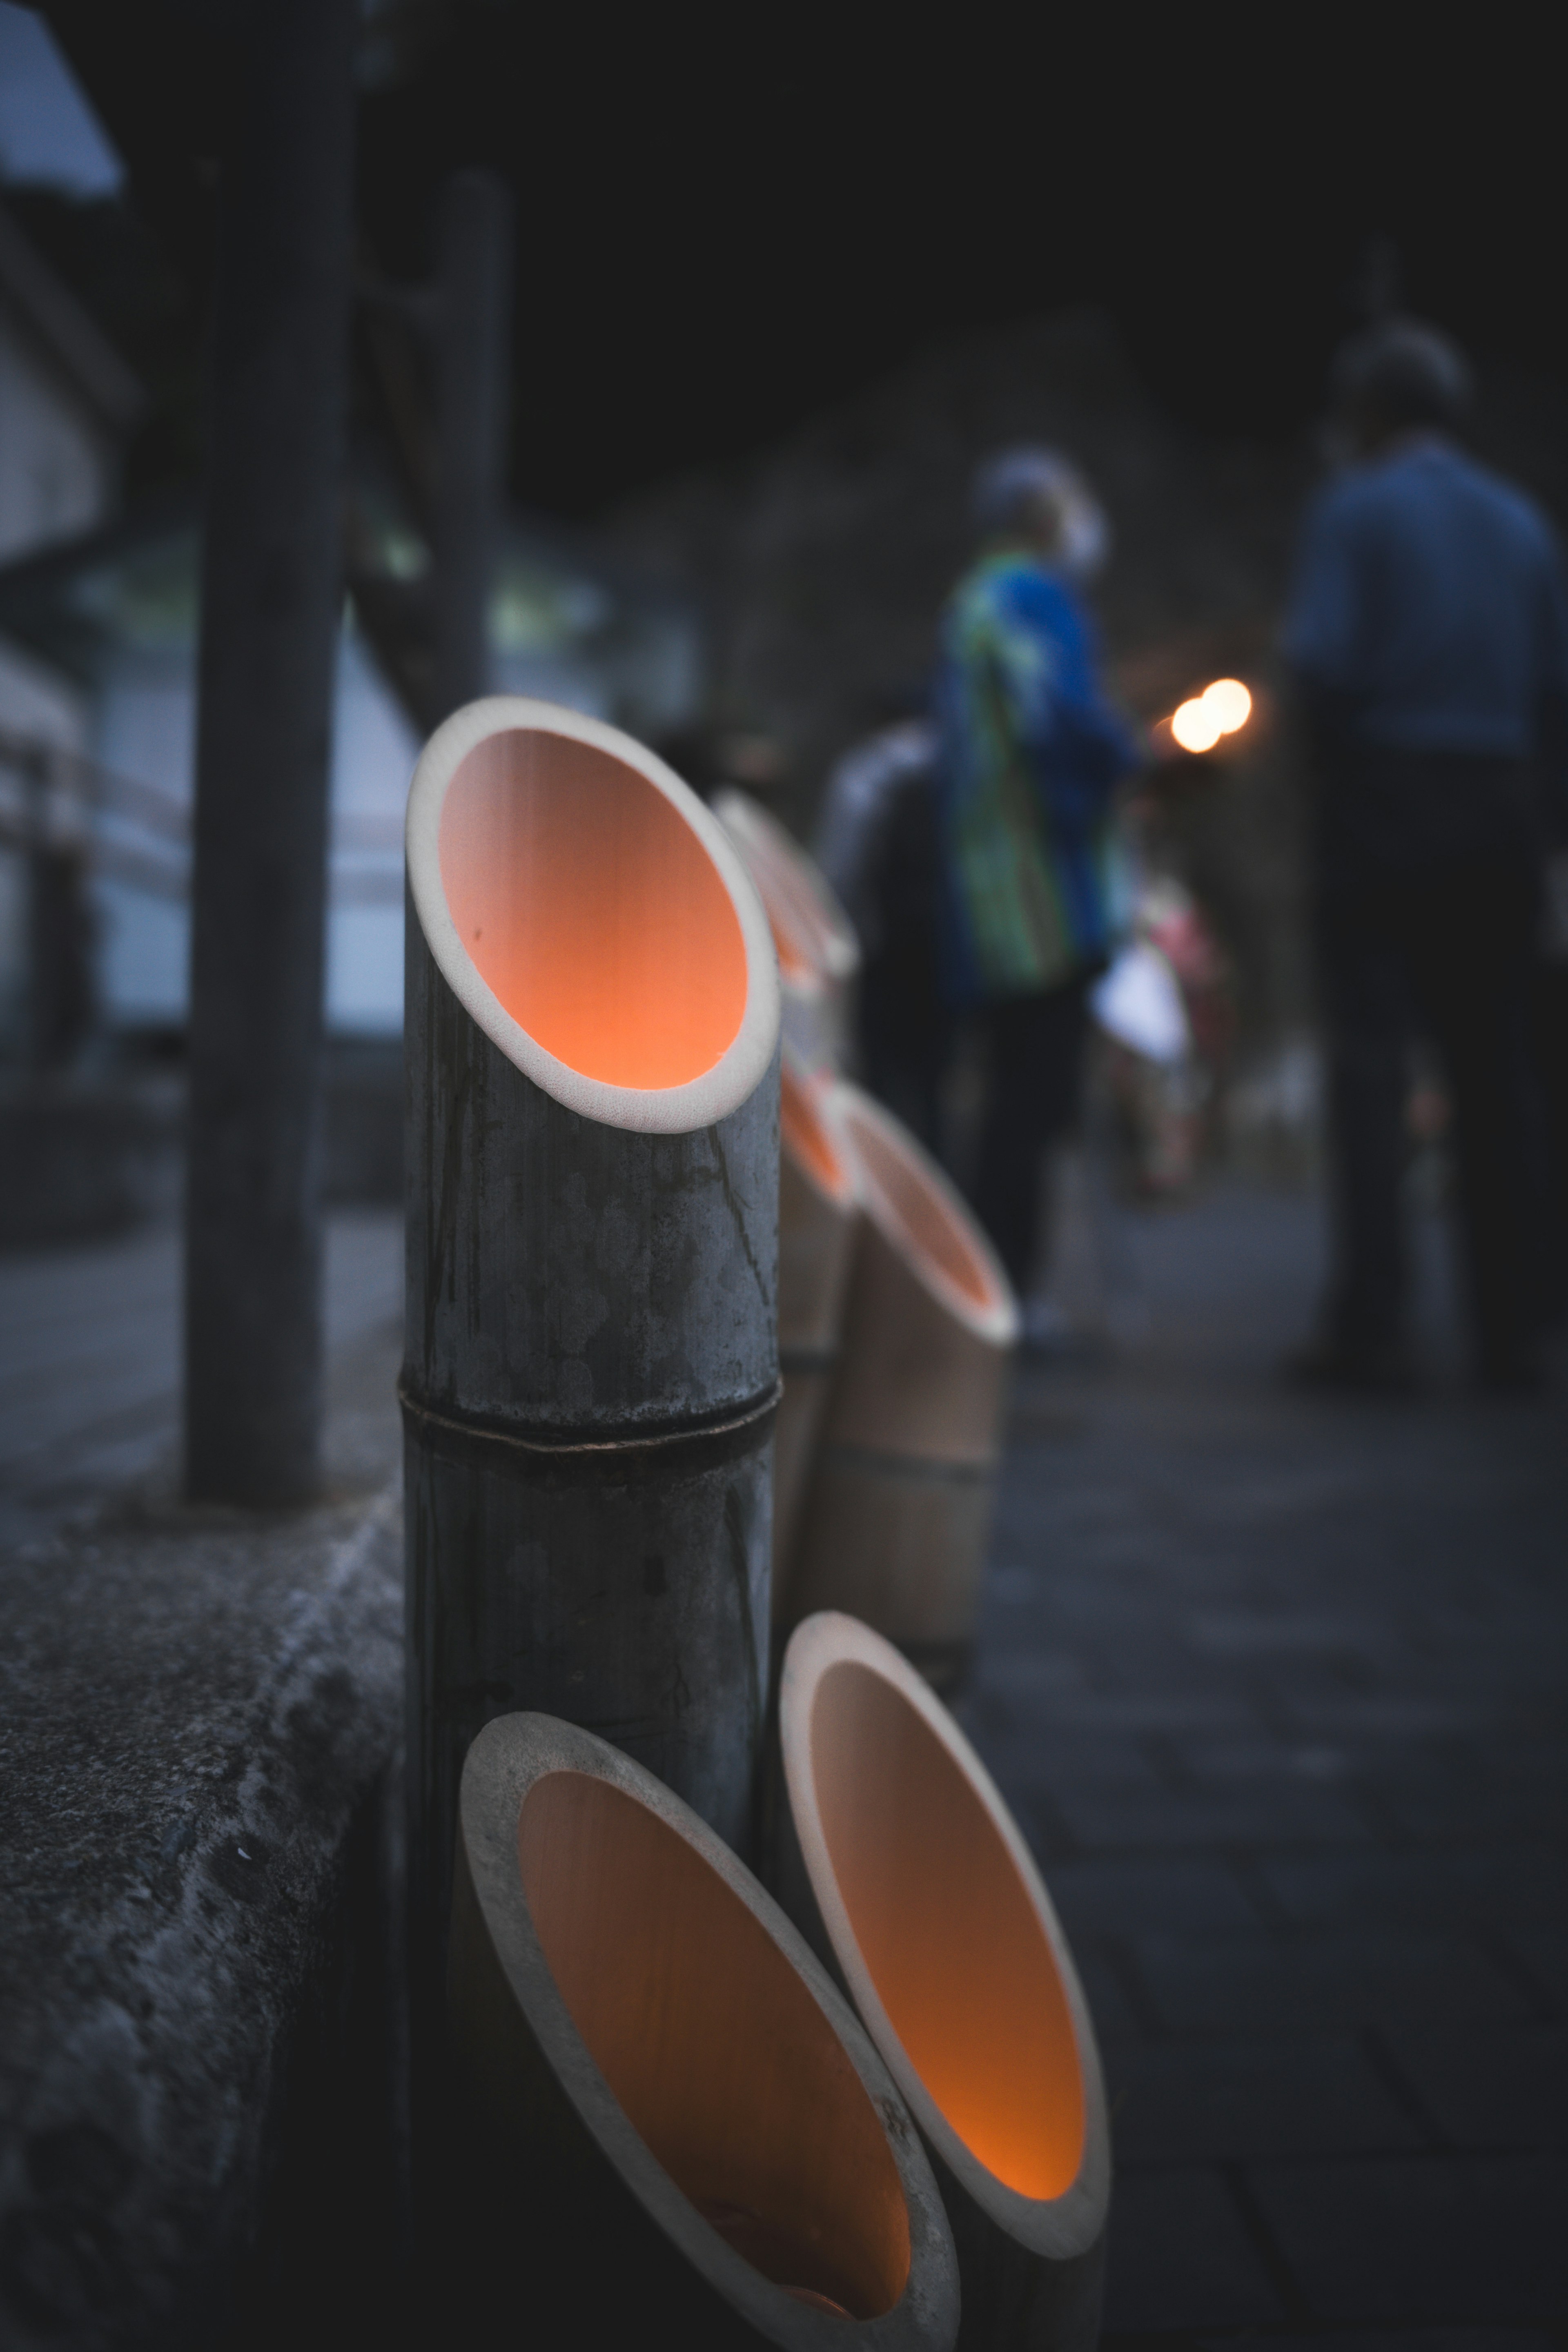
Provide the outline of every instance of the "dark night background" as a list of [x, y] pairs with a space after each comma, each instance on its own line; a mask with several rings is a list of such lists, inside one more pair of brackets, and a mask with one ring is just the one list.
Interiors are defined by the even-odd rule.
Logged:
[[[404, 278], [426, 268], [437, 189], [454, 165], [482, 161], [501, 168], [518, 192], [518, 278], [512, 490], [531, 508], [588, 517], [673, 472], [742, 457], [917, 355], [970, 332], [1090, 300], [1110, 311], [1142, 382], [1176, 422], [1215, 436], [1290, 436], [1316, 412], [1328, 353], [1373, 297], [1375, 240], [1398, 254], [1398, 294], [1486, 356], [1564, 377], [1557, 107], [1551, 79], [1504, 26], [1487, 45], [1381, 11], [1347, 26], [1298, 11], [1200, 22], [1178, 12], [981, 13], [914, 20], [686, 17], [509, 5], [509, 0], [395, 0], [368, 11], [358, 173], [367, 259]], [[39, 240], [114, 247], [97, 265], [108, 324], [168, 396], [132, 461], [143, 481], [187, 465], [225, 110], [225, 5], [168, 0], [131, 7], [54, 0], [47, 15], [131, 170], [132, 204], [155, 245], [133, 269], [121, 225], [30, 221]], [[147, 299], [157, 255], [173, 273], [158, 302]]]

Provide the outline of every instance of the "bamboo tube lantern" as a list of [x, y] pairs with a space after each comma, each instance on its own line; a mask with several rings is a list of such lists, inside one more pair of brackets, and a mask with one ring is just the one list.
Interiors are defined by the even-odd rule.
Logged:
[[463, 1770], [448, 1982], [448, 2016], [458, 2096], [452, 2257], [494, 2279], [485, 2298], [542, 2345], [832, 2347], [863, 2338], [882, 2352], [947, 2352], [957, 2334], [958, 2295], [953, 2244], [928, 2162], [883, 2063], [826, 1973], [759, 1883], [689, 1808], [622, 1753], [575, 1727], [529, 1712], [491, 1721], [474, 1742]]
[[773, 1521], [774, 1618], [784, 1600], [798, 1512], [837, 1358], [844, 1298], [850, 1268], [858, 1211], [856, 1164], [826, 1084], [813, 1078], [786, 1046], [781, 1076], [779, 1290], [779, 1342], [782, 1391], [775, 1437]]
[[783, 986], [784, 1034], [809, 1068], [838, 1067], [843, 1060], [847, 1013], [847, 992], [860, 966], [860, 950], [852, 923], [821, 870], [771, 814], [744, 793], [731, 788], [716, 797], [713, 809], [739, 852], [763, 899], [775, 942]]
[[781, 1682], [779, 1729], [787, 1805], [780, 1888], [785, 1906], [843, 1983], [918, 2124], [943, 2197], [960, 2256], [964, 2352], [1089, 2352], [1097, 2342], [1110, 2179], [1110, 2131], [1094, 2032], [1067, 1942], [1030, 1854], [995, 1787], [944, 1706], [895, 1648], [851, 1618], [827, 1612], [805, 1620], [788, 1643]]
[[499, 697], [467, 706], [437, 730], [417, 765], [407, 806], [407, 1346], [403, 1380], [408, 1555], [411, 1963], [416, 2014], [437, 1998], [461, 1761], [479, 1726], [497, 1713], [534, 1705], [591, 1726], [655, 1769], [732, 1843], [746, 1843], [768, 1678], [772, 1426], [776, 1399], [778, 984], [764, 913], [726, 835], [707, 809], [658, 759], [614, 728], [539, 701]]
[[942, 1688], [958, 1680], [969, 1656], [1000, 1448], [1006, 1368], [1017, 1329], [1017, 1309], [1002, 1267], [955, 1189], [899, 1120], [858, 1089], [841, 1081], [832, 1099], [857, 1160], [861, 1205], [837, 1376], [827, 1405], [781, 1612], [790, 1624], [818, 1608], [844, 1608], [894, 1641]]

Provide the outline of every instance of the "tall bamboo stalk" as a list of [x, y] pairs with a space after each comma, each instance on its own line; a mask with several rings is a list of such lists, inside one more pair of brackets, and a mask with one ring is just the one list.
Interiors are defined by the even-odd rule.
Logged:
[[841, 1323], [858, 1216], [858, 1186], [854, 1155], [833, 1107], [830, 1087], [810, 1076], [787, 1046], [782, 1072], [779, 1299], [779, 1339], [782, 1392], [775, 1445], [773, 1543], [773, 1614], [776, 1624], [785, 1613], [799, 1511], [809, 1480], [817, 1436], [839, 1358]]
[[733, 1845], [746, 1847], [768, 1673], [771, 1439], [776, 1396], [778, 1002], [775, 963], [763, 912], [720, 826], [663, 764], [618, 730], [544, 703], [495, 697], [458, 711], [432, 737], [413, 780], [407, 820], [407, 1338], [404, 1378], [408, 1556], [410, 1873], [416, 2013], [438, 1998], [461, 1760], [477, 1730], [494, 1715], [532, 1706], [589, 1727], [657, 1771]]
[[859, 1090], [841, 1081], [830, 1098], [856, 1160], [861, 1213], [845, 1312], [838, 1368], [826, 1411], [785, 1595], [788, 1623], [817, 1609], [846, 1609], [899, 1644], [942, 1687], [956, 1682], [967, 1664], [994, 1491], [1007, 1367], [1017, 1328], [1016, 1304], [994, 1254], [951, 1183], [898, 1120]]

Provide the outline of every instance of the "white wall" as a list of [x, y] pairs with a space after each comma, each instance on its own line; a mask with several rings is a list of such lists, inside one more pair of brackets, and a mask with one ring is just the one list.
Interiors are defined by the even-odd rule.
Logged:
[[[333, 725], [331, 814], [385, 842], [380, 848], [341, 845], [334, 850], [326, 948], [326, 1019], [331, 1030], [351, 1034], [397, 1034], [402, 1025], [403, 936], [401, 827], [409, 781], [419, 746], [411, 728], [357, 634], [346, 625], [340, 642]], [[118, 1026], [176, 1026], [185, 1019], [188, 997], [189, 914], [186, 906], [104, 879], [96, 886], [100, 921], [100, 978], [107, 1017]], [[109, 770], [157, 786], [189, 808], [193, 795], [195, 709], [192, 681], [184, 662], [141, 656], [109, 681], [100, 701], [95, 755]], [[372, 875], [384, 882], [386, 897], [366, 905], [353, 896], [352, 880]]]
[[104, 513], [113, 483], [113, 457], [106, 437], [91, 413], [42, 354], [6, 301], [0, 295], [0, 562], [9, 561], [34, 547], [90, 528]]

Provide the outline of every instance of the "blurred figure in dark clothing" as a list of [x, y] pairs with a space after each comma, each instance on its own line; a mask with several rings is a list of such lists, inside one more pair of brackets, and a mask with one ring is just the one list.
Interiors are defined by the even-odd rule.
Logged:
[[935, 796], [936, 731], [926, 712], [927, 695], [919, 688], [887, 698], [887, 723], [844, 756], [830, 778], [816, 844], [818, 861], [856, 926], [863, 955], [857, 998], [860, 1079], [940, 1159], [942, 1155], [941, 1089], [950, 1029], [940, 990], [937, 934], [938, 865]]
[[1456, 349], [1431, 328], [1396, 319], [1367, 331], [1341, 352], [1332, 382], [1336, 427], [1348, 462], [1308, 515], [1283, 644], [1308, 720], [1317, 776], [1317, 942], [1329, 1056], [1334, 1260], [1320, 1341], [1295, 1363], [1302, 1377], [1352, 1386], [1405, 1385], [1406, 1264], [1401, 1216], [1407, 1052], [1414, 1024], [1423, 1023], [1443, 1056], [1454, 1101], [1457, 1171], [1475, 1370], [1488, 1385], [1531, 1385], [1537, 1378], [1546, 1252], [1542, 1109], [1531, 1050], [1531, 987], [1542, 916], [1543, 795], [1563, 793], [1563, 716], [1568, 706], [1568, 621], [1559, 550], [1532, 502], [1466, 456], [1452, 437], [1468, 400], [1468, 371]]
[[1042, 1156], [1070, 1126], [1079, 1104], [1089, 985], [1107, 965], [1112, 946], [1110, 878], [1112, 791], [1140, 758], [1132, 735], [1107, 702], [1100, 681], [1098, 647], [1077, 585], [1096, 569], [1109, 540], [1103, 516], [1074, 467], [1054, 451], [1027, 447], [1008, 451], [981, 468], [973, 496], [980, 556], [955, 590], [944, 616], [938, 700], [941, 749], [938, 803], [943, 990], [952, 1009], [973, 1013], [985, 1034], [990, 1063], [974, 1186], [974, 1204], [1017, 1291], [1027, 1294], [1038, 1268]]

